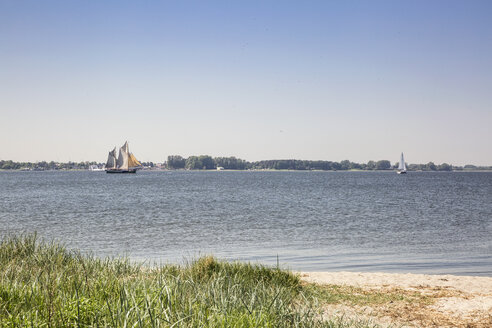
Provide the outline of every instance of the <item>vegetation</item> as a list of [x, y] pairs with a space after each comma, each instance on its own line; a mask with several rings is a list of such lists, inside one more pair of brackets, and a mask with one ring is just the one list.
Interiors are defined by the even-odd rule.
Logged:
[[186, 159], [185, 164], [185, 168], [188, 169], [215, 169], [216, 165], [214, 160], [211, 156], [205, 155], [201, 155], [199, 156], [191, 156]]
[[[433, 171], [446, 171], [459, 170], [463, 170], [463, 168], [461, 167], [455, 167], [449, 164], [445, 163], [443, 163], [439, 165], [434, 164], [433, 162], [430, 162], [426, 164], [410, 164], [408, 167], [409, 170]], [[492, 169], [492, 167], [475, 167], [475, 169], [488, 170]]]
[[185, 168], [186, 160], [182, 156], [176, 155], [172, 155], [167, 157], [167, 164], [168, 168], [173, 169], [181, 169]]
[[82, 162], [78, 163], [74, 162], [61, 163], [52, 161], [50, 162], [43, 161], [34, 163], [30, 162], [14, 162], [10, 160], [0, 160], [0, 170], [54, 170], [61, 170], [88, 169], [90, 165], [97, 165], [97, 162]]
[[[249, 162], [235, 157], [219, 157], [213, 158], [207, 155], [193, 156], [185, 158], [179, 155], [172, 155], [167, 158], [166, 166], [170, 169], [187, 169], [191, 170], [202, 169], [214, 169], [220, 167], [232, 170], [244, 170], [248, 169], [261, 170], [321, 170], [325, 171], [354, 170], [392, 170], [398, 168], [398, 162], [392, 165], [389, 160], [369, 161], [366, 163], [357, 163], [346, 160], [339, 162], [327, 161], [297, 160], [293, 159], [285, 160], [266, 160], [253, 162]], [[444, 163], [437, 165], [432, 162], [425, 164], [411, 164], [407, 165], [409, 171], [446, 171], [463, 170], [463, 167], [454, 166]], [[492, 167], [479, 167], [471, 165], [467, 165], [464, 170], [492, 170]]]
[[130, 263], [127, 259], [113, 258], [102, 259], [72, 251], [56, 243], [40, 242], [34, 234], [20, 237], [12, 236], [4, 238], [0, 243], [0, 326], [19, 327], [219, 327], [369, 327], [367, 322], [345, 322], [339, 319], [327, 320], [320, 315], [314, 293], [302, 285], [298, 276], [284, 270], [243, 263], [232, 263], [219, 261], [212, 257], [204, 257], [183, 266], [169, 265], [154, 268]]
[[[215, 169], [218, 167], [231, 170], [246, 170], [250, 169], [261, 170], [321, 170], [325, 171], [354, 170], [392, 170], [398, 168], [398, 162], [392, 165], [389, 160], [369, 161], [366, 163], [357, 163], [346, 160], [339, 162], [328, 161], [298, 160], [293, 159], [283, 160], [266, 160], [253, 162], [249, 162], [235, 157], [218, 157], [214, 158], [208, 155], [192, 156], [185, 158], [179, 155], [171, 155], [163, 165], [169, 169], [186, 169], [190, 170]], [[0, 160], [0, 170], [61, 170], [88, 169], [90, 165], [98, 165], [101, 167], [105, 164], [93, 162], [82, 162], [78, 163], [72, 162], [65, 163], [51, 162], [14, 162], [10, 160]], [[476, 166], [468, 164], [463, 167], [455, 166], [445, 163], [437, 165], [432, 162], [425, 164], [408, 164], [406, 168], [410, 171], [455, 171], [478, 170], [492, 170], [492, 166]], [[142, 162], [142, 165], [147, 168], [162, 167], [151, 162]]]
[[417, 291], [408, 291], [400, 289], [384, 290], [377, 289], [371, 290], [363, 289], [358, 287], [343, 285], [321, 285], [309, 284], [304, 287], [305, 293], [317, 298], [322, 304], [343, 304], [353, 306], [369, 306], [390, 304], [400, 302], [398, 303], [410, 304], [414, 303], [425, 304], [433, 304], [433, 299], [430, 295], [425, 295]]
[[237, 170], [243, 170], [248, 168], [249, 163], [244, 160], [236, 158], [237, 157], [218, 157], [214, 159], [217, 167], [223, 167], [224, 169]]

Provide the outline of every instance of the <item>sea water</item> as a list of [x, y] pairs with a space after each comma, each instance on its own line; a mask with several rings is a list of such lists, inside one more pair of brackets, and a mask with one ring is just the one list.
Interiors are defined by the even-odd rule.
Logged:
[[179, 263], [204, 255], [212, 254], [221, 259], [251, 261], [288, 268], [306, 271], [373, 271], [476, 275], [492, 276], [492, 172], [410, 172], [403, 176], [393, 172], [223, 171], [140, 171], [136, 174], [111, 174], [84, 171], [22, 172], [0, 172], [0, 236], [36, 232], [43, 239], [60, 241], [68, 247], [101, 256], [127, 256], [132, 260], [150, 263]]

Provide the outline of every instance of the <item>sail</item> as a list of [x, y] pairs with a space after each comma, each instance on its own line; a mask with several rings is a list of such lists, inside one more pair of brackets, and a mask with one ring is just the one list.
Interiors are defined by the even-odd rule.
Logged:
[[109, 152], [107, 161], [106, 166], [106, 168], [114, 168], [116, 164], [116, 160], [114, 156], [113, 156], [111, 152]]
[[132, 153], [129, 154], [128, 165], [130, 167], [136, 167], [141, 166], [141, 164], [135, 157]]
[[123, 170], [128, 170], [128, 142], [124, 142], [126, 143], [120, 148], [117, 163], [117, 168]]
[[405, 171], [406, 171], [406, 167], [404, 159], [404, 156], [402, 152], [398, 168], [398, 170]]
[[112, 169], [116, 168], [116, 146], [113, 150], [108, 153], [108, 157], [106, 165], [107, 170], [108, 169]]
[[128, 141], [126, 141], [124, 145], [122, 147], [125, 151], [128, 155], [129, 154], [129, 150]]

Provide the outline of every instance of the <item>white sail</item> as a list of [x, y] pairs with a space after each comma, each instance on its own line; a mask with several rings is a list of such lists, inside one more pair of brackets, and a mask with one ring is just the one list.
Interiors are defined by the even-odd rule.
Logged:
[[109, 168], [114, 168], [116, 164], [116, 159], [113, 157], [111, 152], [109, 152], [107, 161], [106, 166], [106, 168], [111, 169]]
[[116, 147], [111, 151], [109, 152], [107, 161], [106, 166], [107, 169], [112, 169], [116, 168]]
[[401, 156], [398, 168], [398, 170], [402, 171], [406, 171], [406, 167], [404, 159], [404, 156], [402, 152], [401, 155]]
[[120, 148], [117, 163], [117, 168], [123, 170], [128, 170], [128, 156], [129, 158], [128, 151], [128, 142], [124, 142], [126, 143]]

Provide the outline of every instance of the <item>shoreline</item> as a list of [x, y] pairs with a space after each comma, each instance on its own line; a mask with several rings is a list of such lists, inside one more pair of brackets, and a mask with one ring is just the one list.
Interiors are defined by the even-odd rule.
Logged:
[[360, 303], [347, 301], [335, 302], [324, 306], [324, 316], [338, 316], [346, 318], [363, 318], [374, 322], [384, 327], [394, 325], [405, 327], [492, 327], [492, 277], [418, 274], [411, 273], [355, 272], [297, 272], [305, 283], [312, 283], [330, 290], [347, 290], [347, 294], [354, 295], [364, 295], [375, 298], [387, 297], [387, 301], [379, 302], [373, 302]]
[[96, 326], [107, 326], [110, 321], [145, 326], [176, 325], [184, 320], [187, 325], [205, 320], [213, 326], [257, 326], [262, 321], [265, 327], [281, 326], [324, 327], [448, 327], [479, 328], [492, 327], [492, 277], [388, 273], [336, 272], [300, 272], [249, 262], [219, 260], [212, 256], [204, 256], [179, 264], [161, 264], [154, 268], [142, 263], [133, 263], [126, 257], [99, 257], [68, 248], [56, 242], [46, 242], [35, 234], [4, 237], [0, 243], [0, 273], [5, 278], [0, 281], [0, 289], [9, 290], [3, 297], [9, 309], [0, 309], [0, 326], [14, 325], [27, 322], [34, 326]]
[[[378, 172], [395, 173], [395, 170], [362, 170], [358, 169], [342, 170], [304, 170], [282, 169], [246, 169], [242, 170], [226, 169], [221, 170], [211, 169], [193, 169], [189, 170], [185, 169], [142, 169], [137, 171], [150, 172], [220, 172]], [[104, 172], [104, 170], [92, 171], [88, 169], [80, 169], [38, 170], [12, 169], [0, 169], [0, 172], [80, 172], [84, 171], [91, 172]], [[407, 170], [408, 173], [487, 173], [492, 172], [492, 168], [491, 170], [464, 170], [436, 171], [411, 170]]]
[[329, 272], [313, 272], [301, 271], [297, 272], [304, 281], [321, 284], [347, 285], [356, 287], [377, 288], [391, 285], [395, 287], [410, 289], [425, 286], [444, 288], [452, 288], [459, 291], [469, 293], [485, 293], [492, 294], [492, 277], [486, 276], [477, 276], [459, 275], [443, 274], [397, 273], [375, 272], [351, 272], [347, 271]]

